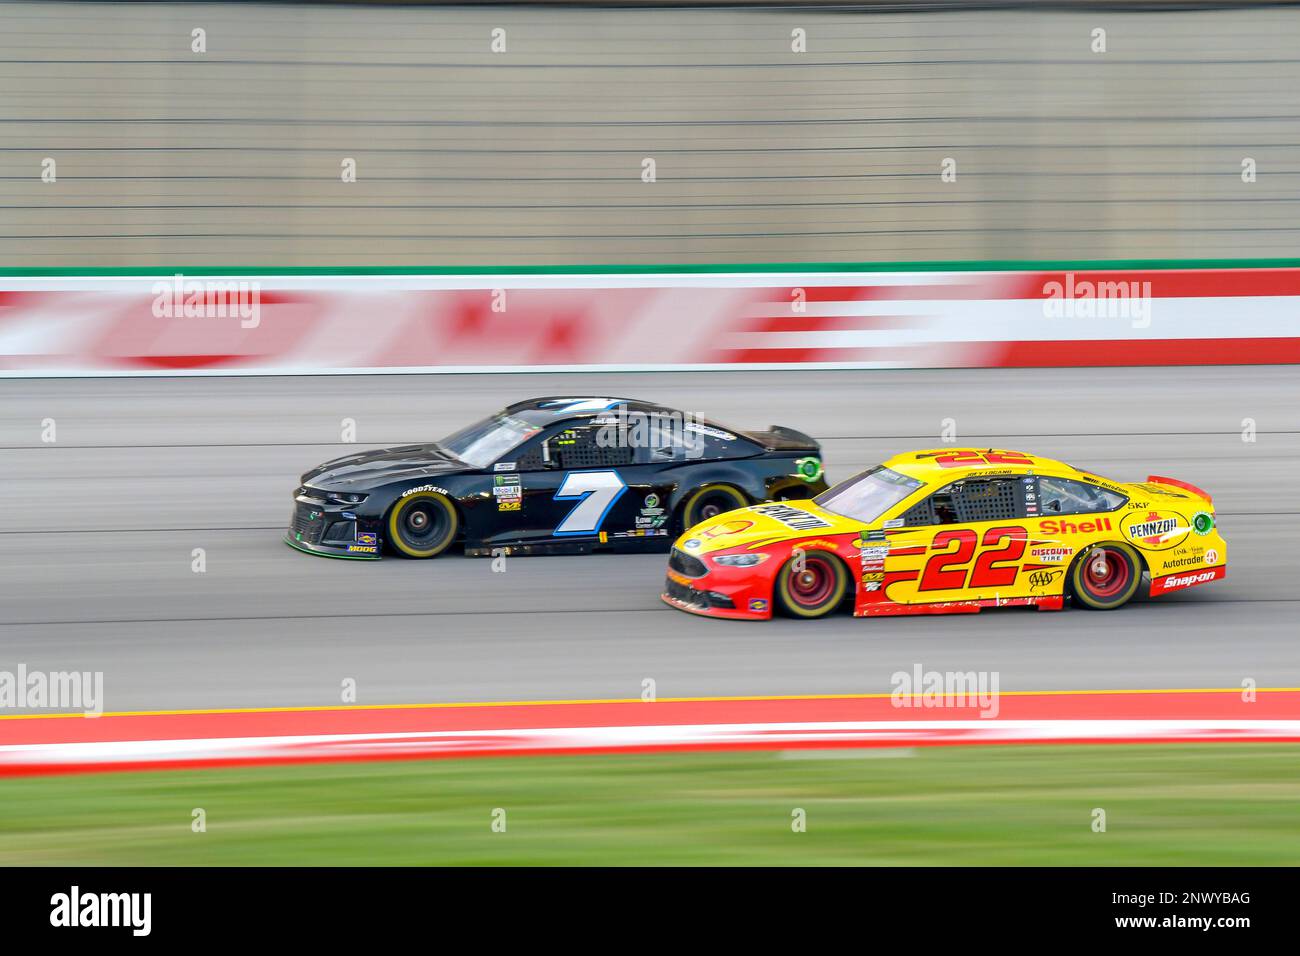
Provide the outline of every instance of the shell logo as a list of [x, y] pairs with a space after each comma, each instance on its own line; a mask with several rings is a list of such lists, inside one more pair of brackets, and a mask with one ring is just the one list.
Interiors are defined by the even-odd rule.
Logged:
[[754, 522], [748, 520], [738, 519], [724, 522], [699, 532], [699, 536], [710, 539], [742, 532], [752, 527]]

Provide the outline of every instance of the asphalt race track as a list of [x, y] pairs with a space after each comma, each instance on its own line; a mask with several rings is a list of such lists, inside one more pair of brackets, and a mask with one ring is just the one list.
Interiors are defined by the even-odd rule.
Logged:
[[[1261, 687], [1300, 686], [1296, 620], [1295, 476], [1300, 465], [1300, 411], [1294, 367], [848, 371], [442, 376], [0, 380], [0, 668], [104, 671], [107, 710], [336, 704], [345, 678], [356, 679], [359, 703], [636, 697], [649, 677], [661, 696], [884, 692], [897, 669], [998, 670], [1002, 690], [1230, 687], [1249, 677]], [[897, 451], [936, 445], [943, 418], [955, 419], [960, 444], [1007, 446], [1059, 457], [1121, 480], [1167, 473], [1211, 490], [1231, 553], [1228, 580], [1109, 613], [1008, 610], [965, 616], [748, 624], [697, 619], [660, 604], [663, 556], [510, 558], [505, 573], [493, 573], [491, 561], [452, 555], [428, 563], [390, 559], [372, 564], [312, 558], [280, 543], [296, 476], [312, 464], [357, 448], [434, 439], [511, 401], [535, 395], [583, 393], [646, 396], [744, 428], [785, 423], [822, 440], [830, 478], [842, 478]], [[357, 421], [357, 447], [339, 442], [344, 418]], [[55, 419], [57, 442], [41, 443], [42, 420]], [[195, 547], [206, 551], [206, 573], [191, 570]], [[1255, 420], [1257, 441], [1242, 441], [1243, 418]]]

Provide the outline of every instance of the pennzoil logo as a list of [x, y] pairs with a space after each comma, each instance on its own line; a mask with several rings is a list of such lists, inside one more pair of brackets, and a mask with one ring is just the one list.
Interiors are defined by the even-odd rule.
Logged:
[[1192, 530], [1186, 520], [1178, 513], [1152, 509], [1154, 510], [1132, 512], [1124, 516], [1121, 527], [1126, 537], [1139, 547], [1150, 550], [1162, 550], [1172, 548], [1180, 544]]

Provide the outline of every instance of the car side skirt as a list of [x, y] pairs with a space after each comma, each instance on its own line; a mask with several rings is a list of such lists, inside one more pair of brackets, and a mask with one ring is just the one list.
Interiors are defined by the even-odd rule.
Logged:
[[963, 613], [977, 613], [986, 608], [1031, 606], [1039, 610], [1058, 611], [1064, 608], [1064, 598], [1062, 594], [1007, 598], [978, 599], [904, 604], [885, 601], [858, 604], [854, 610], [854, 616], [860, 617]]

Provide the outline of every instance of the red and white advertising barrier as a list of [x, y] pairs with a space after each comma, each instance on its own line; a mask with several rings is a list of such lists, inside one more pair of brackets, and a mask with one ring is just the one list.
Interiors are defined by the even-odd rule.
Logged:
[[1267, 364], [1300, 362], [1300, 268], [1176, 269], [1132, 270], [636, 273], [485, 275], [209, 275], [0, 277], [0, 376], [186, 374], [253, 374], [832, 367], [859, 368]]
[[888, 695], [766, 698], [719, 698], [642, 701], [595, 701], [273, 709], [265, 710], [17, 717], [0, 718], [0, 776], [80, 772], [340, 761], [718, 750], [784, 750], [988, 744], [1064, 744], [1300, 741], [1300, 690], [1260, 690], [1248, 695], [1237, 690], [999, 694], [986, 699]]

